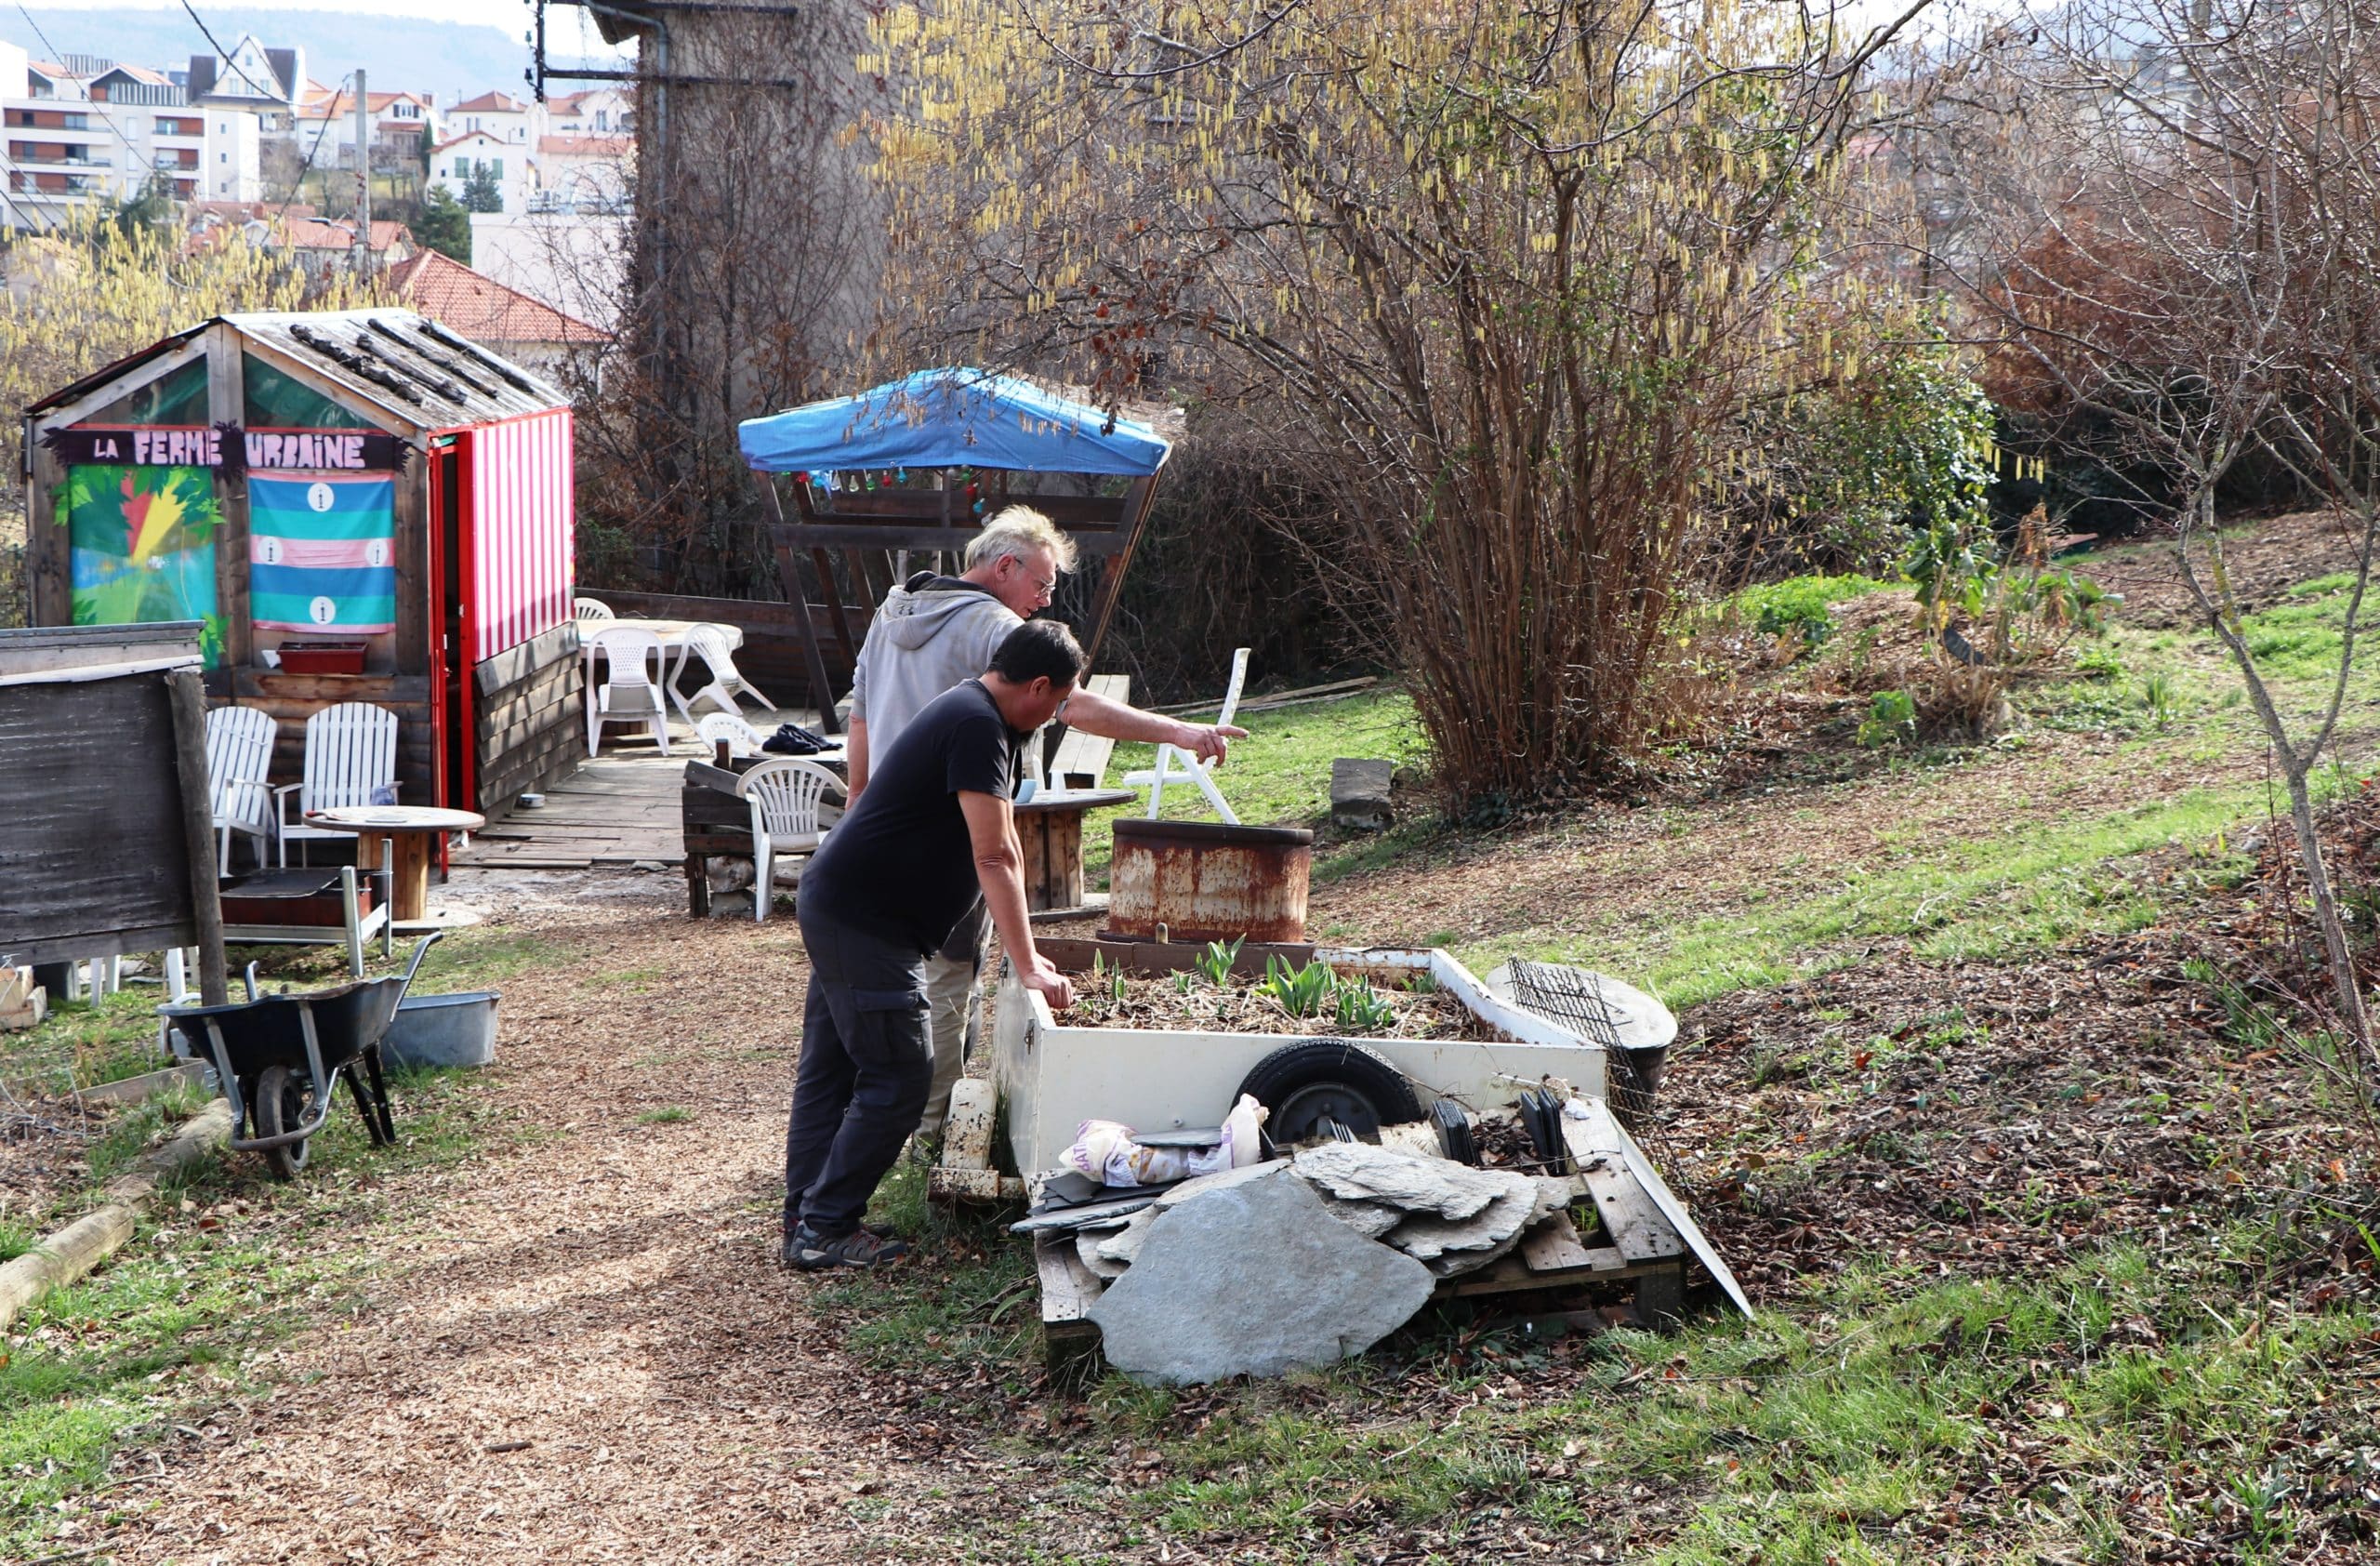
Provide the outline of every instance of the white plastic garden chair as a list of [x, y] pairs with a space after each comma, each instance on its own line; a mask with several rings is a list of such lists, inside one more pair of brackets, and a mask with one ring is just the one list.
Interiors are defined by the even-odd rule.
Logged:
[[751, 724], [733, 713], [716, 712], [705, 714], [695, 721], [696, 732], [702, 742], [706, 755], [713, 755], [717, 745], [723, 741], [729, 745], [731, 756], [756, 756], [763, 753], [765, 736]]
[[[1147, 819], [1158, 817], [1163, 790], [1168, 783], [1195, 783], [1224, 824], [1238, 825], [1238, 818], [1225, 801], [1212, 779], [1213, 762], [1194, 762], [1187, 753], [1167, 743], [1157, 746], [1155, 768], [1127, 773], [1122, 780], [1127, 787], [1146, 787], [1149, 790]], [[1231, 723], [1241, 694], [1250, 656], [1250, 648], [1236, 649], [1228, 688], [1217, 723], [1223, 725]]]
[[280, 803], [280, 866], [286, 869], [286, 850], [290, 840], [328, 839], [353, 841], [355, 832], [312, 827], [303, 817], [316, 811], [398, 803], [397, 760], [398, 715], [371, 703], [349, 702], [323, 709], [306, 720], [302, 781], [278, 787], [273, 791]]
[[274, 822], [274, 802], [268, 779], [276, 735], [276, 723], [271, 714], [258, 708], [230, 706], [209, 710], [205, 718], [206, 757], [212, 823], [218, 836], [218, 875], [228, 878], [231, 838], [236, 831], [253, 837], [257, 866], [264, 866]]
[[588, 752], [591, 759], [599, 753], [602, 729], [607, 723], [644, 724], [662, 754], [669, 754], [667, 711], [660, 686], [654, 681], [652, 669], [665, 655], [654, 633], [630, 626], [603, 630], [597, 640], [605, 658], [605, 680], [587, 710]]
[[573, 602], [574, 618], [579, 622], [608, 621], [615, 618], [615, 613], [610, 606], [598, 600], [586, 597], [575, 597]]
[[828, 790], [840, 790], [840, 780], [825, 766], [794, 757], [763, 762], [740, 776], [736, 791], [749, 803], [755, 867], [754, 888], [756, 922], [765, 921], [772, 896], [774, 860], [780, 855], [806, 855], [816, 850], [826, 834], [820, 821], [820, 805]]
[[740, 712], [737, 697], [748, 697], [773, 712], [777, 705], [745, 679], [735, 666], [726, 636], [709, 625], [694, 625], [687, 632], [688, 657], [700, 657], [711, 673], [710, 681], [689, 697], [679, 694], [673, 685], [670, 692], [690, 724], [694, 721], [694, 705], [708, 698], [729, 712]]

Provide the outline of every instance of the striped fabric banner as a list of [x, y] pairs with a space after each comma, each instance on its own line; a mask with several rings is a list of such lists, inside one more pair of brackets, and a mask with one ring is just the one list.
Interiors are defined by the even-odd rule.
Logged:
[[278, 478], [253, 474], [248, 478], [251, 613], [254, 624], [266, 629], [381, 632], [394, 630], [397, 585], [393, 550], [395, 481], [391, 475]]
[[468, 567], [472, 618], [471, 657], [475, 662], [523, 643], [572, 618], [575, 542], [572, 412], [560, 408], [469, 431], [472, 550]]

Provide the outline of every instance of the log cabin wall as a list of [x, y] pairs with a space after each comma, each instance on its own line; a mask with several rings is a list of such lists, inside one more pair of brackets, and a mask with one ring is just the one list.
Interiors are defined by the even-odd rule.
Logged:
[[575, 623], [566, 623], [482, 662], [474, 670], [474, 742], [479, 763], [474, 808], [492, 816], [510, 810], [522, 793], [535, 790], [576, 768], [585, 741], [580, 643]]

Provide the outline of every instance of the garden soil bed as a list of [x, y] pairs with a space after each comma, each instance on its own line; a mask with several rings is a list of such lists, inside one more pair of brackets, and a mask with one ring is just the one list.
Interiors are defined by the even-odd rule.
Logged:
[[1220, 989], [1199, 975], [1152, 976], [1109, 974], [1075, 975], [1075, 1005], [1055, 1016], [1062, 1026], [1316, 1037], [1493, 1040], [1498, 1034], [1452, 995], [1439, 990], [1415, 991], [1382, 987], [1367, 987], [1393, 1017], [1393, 1022], [1342, 1020], [1332, 1001], [1326, 998], [1313, 1015], [1294, 1015], [1276, 998], [1237, 982]]

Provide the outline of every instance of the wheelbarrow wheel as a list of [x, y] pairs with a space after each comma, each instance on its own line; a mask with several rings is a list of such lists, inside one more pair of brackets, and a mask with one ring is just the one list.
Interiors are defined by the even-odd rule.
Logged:
[[[314, 1091], [309, 1075], [277, 1065], [266, 1068], [258, 1077], [255, 1100], [255, 1116], [259, 1135], [271, 1138], [305, 1122], [314, 1111]], [[262, 1150], [274, 1177], [284, 1180], [294, 1179], [304, 1168], [308, 1160], [309, 1142], [299, 1141]]]

